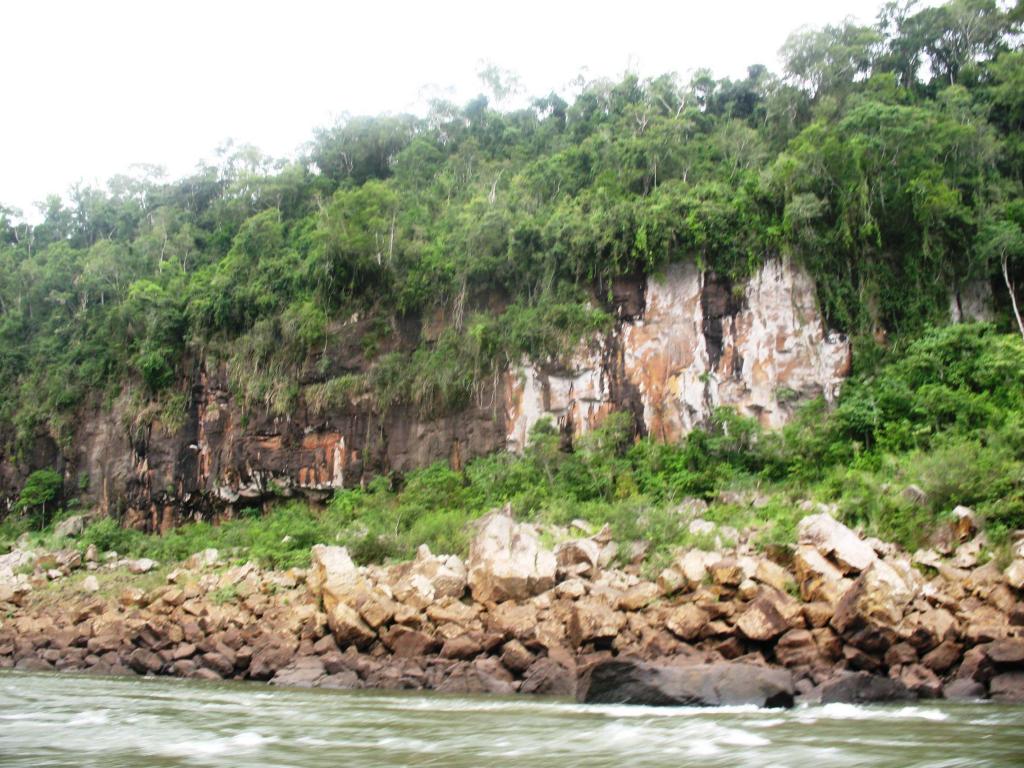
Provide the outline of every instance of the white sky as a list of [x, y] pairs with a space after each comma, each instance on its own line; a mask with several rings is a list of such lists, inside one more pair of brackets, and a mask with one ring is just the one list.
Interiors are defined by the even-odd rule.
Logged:
[[3, 34], [0, 50], [3, 104], [0, 114], [0, 204], [18, 207], [35, 220], [34, 203], [51, 193], [64, 193], [74, 181], [100, 182], [138, 162], [164, 165], [173, 179], [186, 173], [227, 139], [256, 145], [273, 156], [291, 156], [312, 134], [313, 127], [330, 124], [342, 113], [422, 112], [428, 96], [442, 96], [461, 103], [483, 90], [476, 74], [483, 60], [517, 73], [530, 96], [563, 89], [575, 76], [619, 77], [628, 69], [645, 76], [709, 67], [718, 76], [743, 76], [748, 64], [761, 63], [779, 71], [777, 52], [789, 33], [802, 25], [819, 26], [850, 16], [864, 22], [872, 20], [883, 0], [618, 0], [505, 0], [501, 2], [344, 2], [237, 0], [116, 1], [7, 0], [0, 6]]

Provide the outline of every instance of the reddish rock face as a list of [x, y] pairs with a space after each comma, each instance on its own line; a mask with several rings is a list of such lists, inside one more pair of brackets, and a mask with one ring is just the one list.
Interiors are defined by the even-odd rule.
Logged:
[[707, 419], [718, 405], [731, 405], [769, 427], [781, 425], [800, 401], [819, 396], [832, 400], [848, 371], [850, 351], [846, 339], [827, 333], [817, 308], [813, 281], [795, 265], [773, 260], [746, 284], [734, 285], [687, 262], [672, 265], [659, 278], [619, 280], [612, 293], [616, 326], [605, 336], [585, 340], [565, 360], [544, 369], [525, 364], [488, 383], [465, 411], [429, 418], [399, 406], [381, 414], [365, 399], [324, 407], [308, 389], [322, 378], [325, 363], [330, 377], [371, 368], [358, 343], [364, 327], [339, 328], [322, 359], [309, 359], [300, 396], [284, 416], [257, 405], [245, 407], [233, 394], [232, 372], [223, 364], [194, 360], [188, 409], [181, 426], [141, 422], [125, 397], [109, 409], [98, 404], [83, 411], [68, 450], [44, 438], [24, 466], [0, 461], [0, 496], [13, 497], [29, 470], [59, 465], [68, 477], [88, 476], [87, 504], [124, 510], [131, 527], [164, 532], [188, 517], [231, 515], [237, 506], [254, 505], [278, 493], [299, 493], [320, 500], [336, 488], [357, 486], [376, 474], [413, 469], [441, 459], [460, 465], [472, 457], [503, 449], [522, 450], [530, 428], [542, 417], [551, 416], [569, 439], [596, 426], [613, 410], [634, 413], [640, 430], [659, 439], [675, 441]]
[[630, 301], [617, 330], [607, 338], [582, 342], [567, 364], [556, 370], [543, 370], [527, 364], [506, 376], [507, 443], [511, 450], [522, 450], [531, 426], [546, 415], [571, 434], [580, 434], [598, 425], [609, 412], [625, 408], [641, 415], [643, 430], [656, 438], [674, 442], [708, 418], [715, 406], [730, 405], [768, 427], [782, 426], [800, 400], [821, 396], [833, 400], [850, 366], [850, 348], [846, 339], [826, 332], [817, 308], [814, 286], [808, 275], [794, 265], [773, 260], [745, 285], [733, 285], [713, 274], [700, 272], [692, 262], [671, 265], [661, 277], [647, 280], [642, 302]]

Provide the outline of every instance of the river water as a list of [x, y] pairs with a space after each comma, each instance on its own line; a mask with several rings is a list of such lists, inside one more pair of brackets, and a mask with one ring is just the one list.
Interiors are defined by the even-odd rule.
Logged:
[[272, 689], [256, 683], [209, 684], [163, 678], [105, 678], [0, 672], [0, 766], [138, 768], [146, 766], [206, 766], [280, 768], [391, 766], [606, 768], [672, 766], [792, 766], [796, 768], [824, 768], [828, 766], [1024, 766], [1024, 707], [945, 703], [869, 707], [832, 705], [771, 711], [748, 708], [698, 709], [584, 705], [553, 699], [461, 697], [425, 693]]

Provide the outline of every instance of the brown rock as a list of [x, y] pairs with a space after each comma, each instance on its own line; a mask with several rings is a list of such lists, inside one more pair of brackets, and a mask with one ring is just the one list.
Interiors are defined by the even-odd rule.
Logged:
[[989, 659], [997, 664], [1019, 664], [1024, 662], [1024, 638], [1010, 638], [1002, 640], [994, 641], [983, 647]]
[[373, 590], [361, 596], [357, 601], [359, 615], [370, 628], [377, 629], [393, 619], [397, 608], [397, 604], [379, 591]]
[[483, 652], [483, 645], [477, 640], [468, 635], [464, 634], [450, 639], [445, 642], [440, 652], [442, 658], [467, 660], [471, 660]]
[[960, 666], [955, 677], [970, 679], [982, 683], [987, 683], [994, 674], [994, 666], [983, 648], [975, 647], [965, 652]]
[[813, 628], [823, 627], [827, 625], [834, 614], [834, 609], [829, 603], [817, 601], [803, 604], [803, 611], [806, 623]]
[[613, 610], [601, 599], [594, 597], [585, 597], [573, 603], [567, 628], [570, 640], [576, 648], [586, 642], [599, 641], [607, 641], [616, 637], [625, 625], [626, 621], [624, 614]]
[[757, 581], [766, 584], [784, 592], [794, 583], [794, 578], [786, 569], [774, 562], [766, 558], [760, 558], [757, 562], [754, 577]]
[[355, 591], [363, 585], [363, 580], [345, 547], [317, 545], [311, 549], [311, 563], [307, 577], [307, 585], [314, 598], [321, 599], [326, 612], [331, 615], [337, 605], [347, 602]]
[[698, 638], [710, 618], [707, 612], [693, 604], [685, 604], [672, 610], [665, 622], [666, 627], [675, 635], [684, 641], [692, 641]]
[[620, 597], [618, 603], [618, 607], [623, 610], [630, 611], [639, 611], [655, 600], [660, 596], [660, 591], [655, 583], [647, 582], [643, 582], [631, 588]]
[[472, 606], [466, 604], [454, 598], [442, 598], [442, 599], [428, 607], [426, 611], [428, 618], [437, 624], [450, 623], [466, 626], [478, 616], [477, 610]]
[[222, 654], [217, 652], [206, 653], [199, 657], [199, 661], [205, 668], [214, 670], [220, 676], [225, 678], [232, 676], [234, 672], [234, 663]]
[[954, 666], [959, 660], [963, 652], [962, 646], [952, 641], [947, 640], [926, 654], [922, 659], [922, 663], [927, 667], [937, 673], [942, 674], [946, 672]]
[[249, 667], [249, 677], [256, 680], [269, 680], [276, 672], [289, 664], [294, 656], [296, 644], [280, 643], [282, 644], [269, 644], [254, 651]]
[[714, 582], [719, 585], [729, 587], [738, 587], [743, 581], [745, 577], [743, 569], [738, 561], [733, 558], [725, 558], [712, 563], [708, 566], [708, 570]]
[[423, 656], [436, 650], [438, 645], [431, 636], [421, 631], [408, 628], [402, 625], [394, 625], [381, 635], [381, 640], [392, 652], [396, 656], [406, 658], [413, 658]]
[[897, 643], [891, 647], [886, 651], [884, 659], [886, 665], [890, 667], [914, 664], [918, 663], [918, 654], [914, 647], [908, 643]]
[[557, 566], [560, 572], [572, 576], [594, 576], [597, 572], [600, 553], [600, 547], [594, 540], [585, 538], [568, 541], [561, 544], [555, 549], [555, 555]]
[[505, 667], [516, 674], [523, 674], [531, 665], [535, 658], [531, 652], [517, 640], [513, 639], [505, 644], [502, 651], [501, 660]]
[[989, 685], [989, 693], [992, 700], [1004, 703], [1017, 703], [1024, 702], [1024, 672], [1018, 671], [1014, 672], [1006, 672], [993, 677]]
[[942, 683], [932, 670], [921, 664], [911, 664], [902, 668], [898, 677], [901, 682], [912, 692], [921, 698], [930, 699], [940, 698], [942, 694]]
[[488, 615], [488, 626], [493, 630], [507, 637], [513, 637], [525, 640], [533, 638], [536, 633], [538, 618], [536, 607], [531, 603], [520, 604], [513, 601], [506, 601], [494, 607]]
[[859, 577], [838, 603], [831, 623], [841, 634], [870, 624], [885, 627], [895, 627], [902, 619], [904, 610], [914, 597], [914, 591], [903, 575], [885, 561], [877, 560]]
[[314, 656], [304, 656], [295, 659], [286, 667], [278, 671], [270, 681], [271, 685], [308, 688], [315, 686], [327, 674], [321, 658]]
[[575, 696], [576, 690], [576, 676], [574, 671], [545, 657], [536, 659], [525, 673], [523, 682], [520, 688], [520, 693], [570, 697]]
[[[335, 602], [332, 609], [328, 613], [328, 623], [339, 647], [344, 648], [353, 645], [359, 648], [365, 648], [376, 639], [376, 634], [371, 627], [367, 625], [356, 610], [343, 602]], [[322, 594], [327, 595], [326, 591]]]
[[819, 649], [811, 632], [804, 629], [794, 629], [787, 632], [780, 638], [775, 647], [774, 651], [777, 661], [784, 666], [790, 668], [823, 666]]
[[840, 570], [823, 556], [812, 546], [804, 545], [798, 547], [794, 555], [793, 563], [802, 599], [806, 601], [823, 601], [835, 607], [841, 597], [851, 586], [851, 581], [845, 578]]
[[736, 623], [737, 628], [746, 637], [751, 640], [762, 642], [768, 641], [780, 636], [790, 628], [789, 623], [782, 615], [771, 600], [764, 596], [752, 601]]
[[126, 661], [127, 665], [138, 674], [158, 674], [164, 664], [158, 655], [144, 648], [135, 648], [128, 657]]

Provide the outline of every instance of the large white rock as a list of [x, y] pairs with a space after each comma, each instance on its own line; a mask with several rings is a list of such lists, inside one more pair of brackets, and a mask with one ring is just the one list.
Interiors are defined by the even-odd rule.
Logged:
[[346, 548], [338, 546], [315, 545], [311, 551], [312, 556], [310, 568], [307, 577], [307, 584], [314, 597], [322, 597], [325, 610], [329, 615], [334, 613], [335, 606], [347, 602], [363, 581]]
[[826, 513], [804, 517], [798, 524], [799, 543], [814, 545], [822, 554], [831, 556], [842, 567], [847, 571], [863, 571], [879, 558], [870, 545], [859, 538], [856, 533]]
[[467, 586], [467, 573], [466, 566], [457, 555], [433, 555], [427, 545], [421, 545], [417, 551], [417, 555], [412, 567], [412, 572], [430, 583], [434, 596], [438, 599], [446, 597], [461, 598]]
[[555, 585], [556, 561], [554, 554], [541, 545], [537, 532], [532, 525], [516, 523], [512, 518], [510, 508], [492, 512], [477, 523], [478, 532], [471, 545], [468, 563], [468, 583], [474, 597], [478, 602], [522, 600], [550, 589]]

